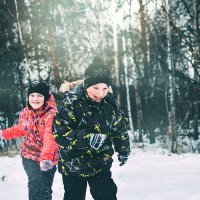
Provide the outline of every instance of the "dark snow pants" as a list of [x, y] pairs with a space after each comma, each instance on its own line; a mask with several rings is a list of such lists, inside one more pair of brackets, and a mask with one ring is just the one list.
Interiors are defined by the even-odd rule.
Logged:
[[89, 184], [90, 188], [90, 192], [94, 200], [117, 200], [116, 193], [117, 195], [117, 187], [113, 180], [111, 176], [111, 172], [109, 171], [102, 171], [96, 175], [88, 178], [85, 178], [66, 175], [62, 175], [65, 193], [64, 196], [64, 200], [85, 200], [86, 194], [87, 183]]
[[24, 169], [28, 177], [28, 188], [29, 200], [52, 200], [52, 187], [54, 175], [56, 171], [56, 167], [55, 166], [51, 169], [47, 171], [41, 171], [40, 168], [39, 164], [29, 159], [22, 158], [22, 161]]

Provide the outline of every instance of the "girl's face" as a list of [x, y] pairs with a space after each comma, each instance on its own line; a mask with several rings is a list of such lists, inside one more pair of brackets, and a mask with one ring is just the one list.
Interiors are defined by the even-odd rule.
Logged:
[[108, 89], [109, 91], [108, 85], [104, 83], [99, 83], [95, 85], [93, 85], [91, 86], [86, 89], [87, 91], [88, 96], [92, 99], [97, 102], [101, 102], [101, 101], [108, 93]]
[[43, 107], [44, 101], [44, 96], [42, 94], [38, 93], [31, 93], [29, 96], [29, 103], [33, 109], [37, 109], [41, 107], [42, 105]]

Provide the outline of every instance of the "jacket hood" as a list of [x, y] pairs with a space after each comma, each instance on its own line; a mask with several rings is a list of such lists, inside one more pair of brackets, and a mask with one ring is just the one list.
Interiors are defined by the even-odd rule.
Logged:
[[55, 99], [53, 95], [54, 94], [50, 94], [50, 96], [48, 100], [46, 102], [46, 106], [44, 110], [45, 111], [51, 108], [56, 110], [57, 112], [57, 108]]

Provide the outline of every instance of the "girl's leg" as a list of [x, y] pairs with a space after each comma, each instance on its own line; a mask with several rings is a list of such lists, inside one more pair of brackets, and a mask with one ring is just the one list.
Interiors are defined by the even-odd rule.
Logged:
[[55, 167], [52, 169], [45, 172], [42, 172], [38, 163], [29, 159], [22, 158], [22, 161], [24, 169], [28, 177], [28, 188], [29, 200], [51, 200], [52, 198], [52, 189], [51, 189], [55, 172], [56, 171], [56, 167]]
[[56, 170], [56, 166], [53, 167], [53, 168], [47, 171], [42, 171], [43, 187], [44, 190], [43, 197], [44, 200], [52, 200], [52, 192], [53, 194], [52, 187], [53, 181]]

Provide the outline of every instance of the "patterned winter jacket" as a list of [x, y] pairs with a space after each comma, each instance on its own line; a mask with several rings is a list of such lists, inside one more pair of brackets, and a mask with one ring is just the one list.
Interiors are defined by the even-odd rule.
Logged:
[[53, 129], [54, 137], [59, 146], [59, 163], [58, 168], [60, 173], [83, 177], [93, 176], [104, 169], [110, 169], [113, 160], [112, 156], [114, 152], [113, 145], [115, 150], [119, 154], [127, 156], [130, 154], [130, 147], [127, 129], [128, 122], [124, 115], [116, 103], [111, 94], [109, 94], [99, 103], [92, 101], [87, 95], [83, 88], [78, 92], [69, 92], [66, 97], [58, 106], [58, 112], [54, 118]]
[[55, 141], [52, 132], [52, 124], [54, 116], [56, 113], [56, 103], [52, 94], [49, 99], [46, 103], [45, 109], [37, 111], [37, 114], [32, 111], [34, 110], [29, 109], [27, 105], [20, 113], [19, 116], [18, 124], [6, 129], [2, 130], [2, 136], [6, 139], [10, 139], [15, 138], [24, 137], [24, 141], [22, 143], [20, 147], [21, 156], [25, 158], [30, 159], [34, 161], [39, 162], [42, 160], [51, 160], [56, 165], [58, 161], [58, 146]]

